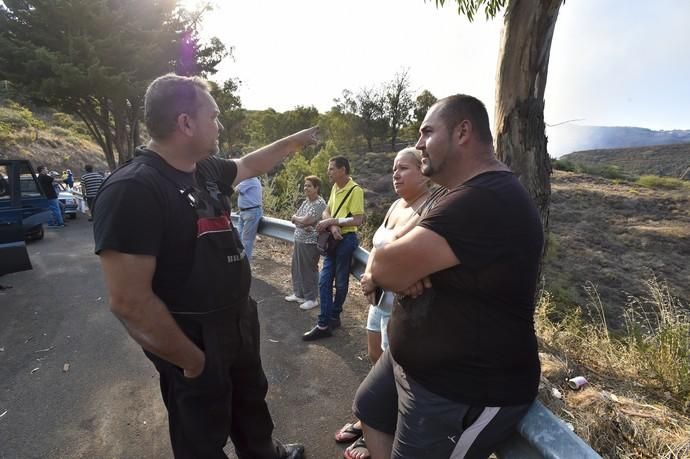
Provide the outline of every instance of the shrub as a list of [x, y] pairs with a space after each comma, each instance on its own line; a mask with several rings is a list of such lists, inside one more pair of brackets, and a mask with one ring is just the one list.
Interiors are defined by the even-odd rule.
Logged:
[[286, 162], [284, 163], [283, 168], [275, 178], [275, 187], [274, 192], [278, 194], [282, 194], [287, 192], [291, 194], [296, 189], [301, 189], [304, 177], [312, 174], [312, 170], [308, 161], [299, 153], [297, 153]]
[[20, 130], [25, 129], [40, 129], [45, 127], [45, 123], [42, 121], [34, 117], [33, 113], [27, 108], [13, 101], [8, 100], [0, 109], [0, 123], [5, 125], [12, 129]]
[[628, 174], [621, 170], [619, 166], [611, 165], [604, 165], [602, 166], [592, 166], [583, 168], [583, 172], [587, 173], [591, 175], [595, 175], [609, 179], [630, 180], [632, 177], [628, 175]]
[[643, 175], [636, 180], [636, 183], [642, 187], [656, 189], [690, 189], [690, 182], [671, 177], [663, 177], [652, 175]]
[[90, 134], [83, 122], [75, 120], [71, 115], [60, 112], [55, 112], [52, 116], [53, 124], [67, 131], [65, 135], [77, 136], [85, 138], [90, 138]]
[[323, 148], [311, 159], [310, 164], [313, 174], [319, 177], [322, 183], [321, 195], [327, 200], [330, 193], [331, 186], [328, 179], [327, 172], [328, 164], [330, 158], [339, 155], [335, 142], [329, 140], [325, 144]]
[[570, 172], [578, 172], [578, 166], [574, 163], [568, 160], [561, 160], [553, 158], [552, 157], [551, 162], [552, 168], [558, 170]]
[[276, 182], [277, 176], [271, 178], [264, 175], [261, 179], [263, 188], [263, 198], [264, 214], [271, 217], [289, 220], [291, 215], [295, 212], [297, 203], [302, 195], [301, 190], [295, 187], [285, 189], [283, 192], [278, 192]]
[[603, 306], [593, 285], [589, 284], [586, 289], [590, 299], [590, 310], [594, 312], [587, 321], [583, 318], [582, 309], [577, 308], [558, 321], [552, 319], [554, 306], [553, 300], [549, 292], [544, 292], [538, 304], [535, 322], [538, 334], [545, 343], [576, 364], [592, 370], [598, 377], [621, 381], [635, 381], [636, 388], [644, 387], [648, 395], [675, 406], [686, 413], [690, 405], [690, 315], [670, 293], [668, 286], [654, 278], [647, 282], [649, 296], [645, 298], [631, 298], [625, 312], [625, 329], [616, 333], [610, 331], [607, 324]]

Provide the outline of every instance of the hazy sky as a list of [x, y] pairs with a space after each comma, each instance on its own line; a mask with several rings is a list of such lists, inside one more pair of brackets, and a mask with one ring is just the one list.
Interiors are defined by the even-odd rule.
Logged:
[[[432, 0], [350, 0], [346, 2], [329, 0], [223, 0], [204, 18], [204, 35], [219, 37], [228, 46], [233, 46], [235, 59], [222, 62], [216, 80], [237, 76], [242, 82], [240, 93], [245, 108], [287, 110], [298, 105], [314, 105], [322, 112], [328, 110], [345, 87], [354, 91], [364, 86], [376, 85], [391, 79], [397, 71], [408, 68], [415, 93], [428, 88], [437, 98], [463, 91], [484, 100], [493, 118], [495, 79], [502, 16], [487, 22], [481, 12], [472, 24], [457, 14], [454, 1], [448, 0], [445, 8], [436, 9]], [[568, 0], [561, 8], [552, 47], [546, 97], [546, 123], [554, 124], [573, 119], [582, 119], [577, 124], [649, 127], [653, 129], [690, 129], [690, 2], [683, 0]]]

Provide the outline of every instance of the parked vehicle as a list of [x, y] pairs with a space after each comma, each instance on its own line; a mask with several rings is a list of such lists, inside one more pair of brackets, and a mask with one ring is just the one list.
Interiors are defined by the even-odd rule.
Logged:
[[47, 200], [40, 187], [33, 169], [29, 161], [25, 160], [0, 160], [0, 275], [18, 271], [32, 269], [27, 250], [25, 239], [30, 238], [39, 239], [43, 238], [43, 224], [49, 222], [52, 217]]
[[58, 184], [59, 189], [58, 198], [62, 208], [63, 217], [67, 216], [71, 219], [76, 219], [78, 211], [78, 202], [73, 193], [65, 184]]

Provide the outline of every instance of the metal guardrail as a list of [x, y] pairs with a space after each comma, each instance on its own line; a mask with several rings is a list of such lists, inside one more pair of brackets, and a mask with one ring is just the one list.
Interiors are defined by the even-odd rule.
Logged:
[[[498, 447], [496, 453], [500, 458], [511, 459], [602, 459], [599, 455], [570, 429], [566, 423], [557, 417], [539, 402], [535, 401], [526, 415], [518, 425], [515, 434], [508, 440]], [[287, 221], [270, 217], [263, 217], [259, 226], [259, 234], [292, 243], [293, 239], [295, 226]], [[352, 275], [358, 278], [364, 272], [369, 253], [365, 250], [358, 246], [354, 254], [351, 270]], [[232, 213], [233, 224], [237, 225], [239, 216]]]

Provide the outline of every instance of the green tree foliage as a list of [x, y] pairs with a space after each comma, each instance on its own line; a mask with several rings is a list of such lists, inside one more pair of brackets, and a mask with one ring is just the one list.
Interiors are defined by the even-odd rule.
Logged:
[[245, 112], [242, 108], [241, 100], [237, 92], [239, 88], [239, 82], [235, 79], [228, 79], [221, 86], [214, 82], [211, 82], [211, 93], [216, 101], [220, 112], [219, 119], [224, 128], [219, 136], [220, 152], [229, 156], [236, 156], [241, 150], [242, 146], [246, 141], [247, 137], [243, 129], [245, 117]]
[[312, 106], [309, 107], [299, 106], [294, 109], [282, 113], [278, 112], [271, 108], [261, 111], [246, 111], [246, 121], [244, 125], [248, 139], [247, 150], [252, 150], [275, 141], [295, 132], [318, 124], [319, 120], [319, 114], [317, 109]]
[[[467, 17], [470, 22], [472, 22], [476, 14], [483, 5], [484, 9], [486, 19], [492, 18], [504, 7], [508, 0], [455, 0], [458, 6], [458, 14]], [[445, 0], [435, 0], [436, 6], [442, 6], [445, 4]]]
[[375, 140], [385, 138], [388, 124], [385, 114], [385, 97], [381, 90], [372, 87], [368, 88], [362, 88], [356, 95], [348, 90], [344, 90], [340, 99], [336, 99], [336, 108], [343, 113], [347, 113], [357, 115], [358, 124], [357, 129], [358, 133], [362, 135], [366, 141], [369, 151], [373, 151], [373, 144]]
[[297, 153], [284, 163], [280, 172], [272, 178], [268, 177], [263, 177], [264, 193], [264, 206], [267, 214], [287, 218], [293, 213], [297, 204], [304, 198], [303, 191], [304, 177], [311, 175], [318, 176], [322, 183], [320, 193], [322, 197], [327, 200], [330, 193], [331, 185], [328, 180], [327, 171], [329, 159], [340, 154], [334, 142], [329, 139], [311, 160], [307, 160], [301, 153]]
[[410, 121], [412, 112], [415, 105], [410, 88], [409, 71], [406, 70], [396, 74], [394, 78], [385, 85], [384, 96], [384, 115], [387, 119], [390, 132], [391, 149], [396, 150], [396, 143], [400, 129]]
[[[497, 157], [513, 170], [530, 194], [539, 210], [544, 230], [548, 233], [549, 209], [551, 191], [550, 182], [551, 167], [547, 147], [544, 118], [544, 97], [547, 80], [550, 49], [560, 7], [564, 0], [455, 0], [459, 13], [472, 21], [479, 9], [483, 8], [487, 19], [494, 17], [505, 7], [504, 22], [496, 81], [495, 127], [494, 132]], [[445, 5], [445, 0], [434, 0], [437, 7]]]
[[276, 192], [281, 193], [281, 194], [287, 192], [291, 194], [295, 192], [300, 193], [304, 177], [312, 174], [310, 163], [305, 158], [302, 154], [297, 153], [284, 163], [284, 167], [275, 179]]
[[319, 119], [319, 123], [322, 138], [332, 141], [336, 148], [345, 151], [353, 151], [358, 150], [363, 138], [358, 131], [359, 119], [356, 114], [343, 112], [336, 106], [326, 113], [321, 115]]
[[182, 32], [179, 36], [179, 51], [175, 60], [175, 73], [179, 75], [190, 76], [206, 74], [210, 69], [214, 69], [227, 55], [232, 53], [232, 48], [228, 49], [217, 37], [212, 37], [207, 44], [202, 44], [198, 34], [199, 27], [204, 14], [211, 12], [213, 7], [209, 1], [198, 9], [192, 11], [177, 7], [178, 0], [164, 0], [170, 4], [175, 5], [174, 18], [182, 28]]
[[327, 200], [330, 193], [331, 185], [328, 178], [327, 171], [330, 158], [340, 155], [339, 151], [335, 143], [331, 140], [325, 142], [324, 146], [319, 151], [310, 161], [310, 169], [312, 174], [320, 178], [322, 183], [321, 188], [321, 195]]
[[91, 135], [103, 150], [111, 168], [131, 157], [134, 147], [140, 143], [139, 125], [142, 113], [143, 95], [147, 84], [155, 77], [176, 69], [183, 74], [214, 73], [216, 64], [227, 54], [223, 45], [215, 39], [207, 46], [200, 44], [194, 27], [199, 16], [191, 16], [178, 7], [176, 0], [152, 0], [144, 2], [129, 0], [114, 2], [105, 0], [6, 0], [0, 6], [0, 79], [9, 80], [23, 92], [42, 102], [76, 115], [85, 122]]
[[436, 103], [437, 99], [429, 90], [425, 90], [416, 97], [413, 111], [414, 115], [414, 122], [413, 124], [415, 132], [418, 132], [425, 117], [428, 111], [434, 103]]

